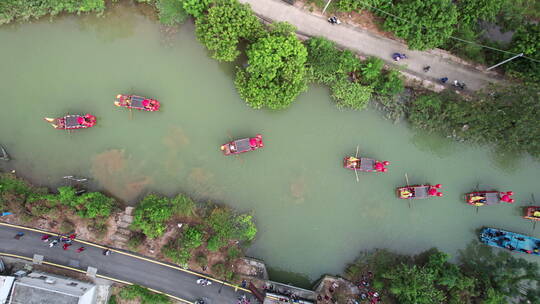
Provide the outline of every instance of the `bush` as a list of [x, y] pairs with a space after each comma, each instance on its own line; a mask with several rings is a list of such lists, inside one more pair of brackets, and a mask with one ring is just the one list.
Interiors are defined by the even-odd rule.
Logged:
[[[530, 23], [519, 27], [513, 37], [510, 51], [517, 53], [525, 53], [523, 55], [540, 61], [540, 24], [536, 23]], [[519, 76], [526, 79], [531, 82], [540, 82], [540, 62], [536, 62], [523, 58], [516, 58], [506, 64], [506, 70]]]
[[271, 32], [265, 37], [261, 38], [249, 46], [247, 51], [248, 65], [246, 69], [238, 69], [235, 82], [238, 92], [248, 105], [256, 109], [264, 108], [275, 109], [283, 109], [288, 107], [302, 91], [307, 89], [305, 74], [305, 64], [307, 57], [306, 49], [296, 36], [294, 27], [285, 23], [277, 23], [272, 26]]
[[173, 26], [184, 22], [188, 17], [187, 13], [184, 9], [182, 0], [157, 0], [156, 7], [158, 11], [159, 21], [163, 24], [169, 26]]
[[325, 84], [330, 85], [340, 77], [358, 69], [359, 67], [359, 61], [353, 53], [347, 50], [345, 51], [341, 51], [337, 49], [334, 43], [322, 37], [315, 37], [307, 40], [305, 43], [308, 54], [307, 59], [308, 72], [310, 75], [311, 80]]
[[127, 245], [128, 249], [132, 251], [137, 251], [139, 246], [141, 245], [144, 240], [144, 235], [140, 233], [133, 233], [130, 239], [128, 240]]
[[174, 213], [177, 214], [184, 216], [190, 217], [195, 215], [196, 213], [196, 205], [194, 201], [186, 195], [180, 194], [170, 201], [173, 207]]
[[45, 15], [51, 15], [53, 16], [63, 12], [72, 13], [103, 12], [105, 8], [105, 0], [51, 0], [47, 1], [37, 0], [27, 0], [23, 1], [17, 0], [4, 0], [0, 2], [0, 25], [3, 24], [15, 21], [26, 21], [39, 18]]
[[332, 93], [332, 97], [336, 102], [338, 107], [343, 108], [347, 108], [355, 110], [362, 110], [368, 105], [371, 95], [373, 89], [369, 86], [365, 86], [355, 82], [350, 81], [344, 77], [334, 83], [331, 87]]
[[249, 241], [253, 240], [257, 232], [257, 230], [253, 222], [252, 216], [244, 214], [240, 215], [235, 215], [230, 209], [226, 208], [216, 207], [212, 211], [207, 221], [208, 224], [213, 231], [213, 235], [209, 238], [207, 248], [211, 251], [216, 251], [227, 245], [228, 242], [234, 239]]
[[202, 254], [200, 254], [196, 256], [196, 261], [199, 266], [203, 269], [205, 269], [208, 265], [208, 260], [206, 256]]
[[87, 218], [105, 217], [109, 217], [112, 212], [115, 205], [115, 200], [99, 192], [90, 192], [82, 195], [77, 198], [78, 207], [79, 209], [77, 213], [80, 217]]
[[134, 228], [139, 229], [149, 238], [155, 238], [161, 236], [166, 230], [166, 223], [173, 215], [173, 211], [171, 207], [171, 203], [168, 198], [159, 196], [154, 194], [149, 194], [136, 206], [134, 213], [134, 218], [132, 225]]
[[171, 303], [169, 298], [163, 294], [154, 293], [147, 289], [138, 285], [131, 285], [123, 288], [122, 289], [119, 294], [120, 298], [128, 300], [133, 300], [138, 298], [141, 304], [167, 304]]
[[200, 16], [196, 21], [196, 33], [199, 40], [213, 53], [212, 57], [220, 61], [234, 61], [239, 54], [238, 46], [239, 42], [243, 40], [252, 41], [264, 35], [264, 28], [258, 19], [253, 13], [247, 4], [241, 4], [235, 0], [217, 0], [214, 6], [209, 9], [207, 14]]

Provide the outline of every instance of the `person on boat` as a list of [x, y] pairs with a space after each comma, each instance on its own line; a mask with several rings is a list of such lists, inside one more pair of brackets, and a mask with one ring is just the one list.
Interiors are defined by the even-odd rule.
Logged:
[[409, 189], [405, 189], [401, 191], [401, 197], [404, 198], [409, 198], [413, 196], [413, 194], [410, 190], [409, 192]]
[[229, 148], [231, 152], [235, 152], [236, 150], [236, 148], [234, 144], [230, 144], [229, 147]]

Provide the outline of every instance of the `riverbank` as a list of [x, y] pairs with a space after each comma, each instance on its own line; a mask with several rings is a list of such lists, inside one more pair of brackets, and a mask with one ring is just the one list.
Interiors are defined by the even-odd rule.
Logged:
[[196, 203], [188, 197], [181, 194], [172, 199], [152, 194], [145, 197], [135, 208], [129, 207], [122, 211], [117, 201], [98, 192], [85, 192], [84, 185], [80, 183], [73, 187], [60, 187], [57, 194], [50, 193], [47, 188], [36, 188], [13, 174], [4, 173], [0, 174], [0, 210], [11, 212], [1, 219], [8, 223], [28, 226], [65, 235], [73, 235], [88, 241], [135, 252], [158, 259], [164, 259], [186, 268], [197, 269], [201, 272], [211, 274], [219, 278], [235, 281], [234, 265], [241, 264], [244, 253], [257, 232], [251, 214], [238, 214], [230, 208], [209, 203]]

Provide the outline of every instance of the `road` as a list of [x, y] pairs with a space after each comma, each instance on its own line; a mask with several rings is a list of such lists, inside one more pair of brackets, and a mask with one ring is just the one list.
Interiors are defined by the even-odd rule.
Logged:
[[[365, 56], [376, 56], [393, 65], [397, 64], [390, 58], [394, 52], [405, 53], [409, 58], [400, 62], [403, 71], [411, 77], [429, 81], [423, 85], [437, 84], [439, 78], [448, 77], [450, 81], [457, 80], [465, 83], [468, 89], [477, 90], [486, 86], [491, 82], [497, 82], [497, 79], [493, 76], [447, 58], [437, 51], [414, 51], [408, 50], [407, 46], [399, 42], [375, 34], [360, 28], [345, 24], [333, 25], [328, 22], [324, 16], [318, 16], [290, 5], [281, 0], [239, 0], [240, 2], [249, 4], [254, 12], [265, 19], [276, 21], [286, 21], [297, 27], [298, 33], [308, 36], [322, 36], [337, 43], [340, 47], [346, 48]], [[427, 65], [431, 66], [430, 72], [425, 73], [422, 68]]]
[[[163, 292], [185, 300], [186, 303], [193, 302], [200, 298], [205, 299], [208, 304], [220, 304], [237, 303], [238, 299], [244, 292], [241, 290], [235, 291], [235, 288], [214, 281], [210, 286], [202, 286], [195, 284], [199, 276], [184, 271], [158, 264], [154, 261], [147, 258], [143, 259], [117, 252], [107, 256], [102, 255], [103, 249], [76, 242], [66, 252], [60, 247], [50, 248], [48, 244], [40, 240], [42, 233], [24, 230], [0, 225], [0, 252], [19, 255], [32, 258], [34, 254], [43, 255], [45, 261], [80, 269], [85, 271], [89, 265], [98, 269], [97, 274], [136, 284]], [[18, 231], [24, 231], [25, 235], [19, 240], [13, 239]], [[77, 254], [75, 250], [83, 245], [86, 249], [82, 252]]]

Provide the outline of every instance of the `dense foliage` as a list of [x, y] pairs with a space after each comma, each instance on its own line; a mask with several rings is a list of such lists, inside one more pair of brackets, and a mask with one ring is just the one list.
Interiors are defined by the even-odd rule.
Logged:
[[215, 207], [212, 211], [207, 220], [207, 222], [213, 233], [213, 234], [208, 241], [208, 249], [211, 251], [216, 251], [227, 245], [232, 240], [250, 241], [254, 239], [257, 232], [257, 230], [253, 222], [252, 216], [247, 214], [242, 214], [238, 215], [233, 213], [231, 209]]
[[433, 94], [421, 95], [412, 103], [409, 116], [409, 120], [414, 127], [436, 132], [459, 139], [482, 143], [491, 143], [496, 144], [498, 149], [506, 151], [527, 152], [536, 157], [540, 157], [540, 128], [538, 128], [538, 118], [540, 114], [539, 92], [540, 88], [537, 83], [522, 84], [497, 89], [493, 88], [490, 94], [477, 94], [472, 101], [465, 100], [453, 94]]
[[3, 24], [15, 21], [26, 21], [39, 18], [46, 15], [56, 15], [63, 12], [72, 13], [101, 12], [105, 9], [105, 0], [49, 0], [45, 1], [39, 0], [2, 0], [0, 3], [0, 25]]
[[301, 92], [307, 89], [305, 74], [305, 64], [307, 56], [306, 49], [296, 36], [294, 27], [284, 23], [272, 24], [271, 30], [264, 36], [249, 46], [247, 51], [248, 63], [247, 68], [238, 68], [235, 83], [240, 95], [250, 107], [258, 109], [262, 108], [279, 109], [287, 108]]
[[346, 277], [354, 282], [358, 282], [364, 278], [368, 271], [374, 273], [373, 287], [383, 294], [383, 302], [393, 302], [407, 304], [465, 304], [480, 303], [503, 304], [512, 298], [524, 304], [526, 299], [536, 304], [540, 299], [536, 284], [540, 278], [540, 273], [536, 263], [513, 257], [506, 252], [494, 253], [491, 248], [481, 245], [471, 245], [460, 253], [458, 264], [450, 263], [448, 255], [435, 249], [431, 249], [416, 256], [405, 256], [382, 250], [365, 253], [346, 269]]
[[181, 237], [175, 240], [173, 240], [168, 244], [165, 247], [162, 251], [164, 255], [172, 260], [176, 263], [185, 267], [187, 267], [188, 262], [192, 255], [191, 251], [199, 247], [203, 244], [204, 236], [204, 232], [201, 227], [188, 227], [183, 233]]
[[229, 0], [218, 0], [208, 11], [208, 13], [203, 15], [196, 19], [196, 33], [199, 40], [213, 53], [212, 57], [221, 61], [233, 61], [240, 53], [238, 49], [238, 45], [241, 40], [253, 41], [264, 34], [264, 30], [262, 25], [247, 4], [241, 4], [237, 1]]
[[404, 89], [402, 80], [397, 71], [393, 70], [388, 71], [384, 70], [384, 64], [382, 60], [375, 58], [369, 58], [365, 61], [361, 61], [351, 52], [347, 50], [343, 51], [337, 49], [334, 43], [322, 37], [315, 37], [306, 41], [306, 47], [308, 51], [307, 66], [308, 79], [317, 82], [330, 86], [332, 93], [332, 97], [336, 102], [339, 107], [360, 110], [365, 108], [374, 95], [379, 98], [384, 98], [401, 93]]
[[171, 202], [168, 198], [159, 196], [154, 194], [150, 194], [145, 197], [137, 206], [134, 212], [134, 219], [132, 223], [132, 227], [141, 230], [148, 238], [155, 238], [160, 236], [166, 231], [166, 223], [174, 214]]
[[515, 73], [516, 75], [527, 79], [531, 81], [540, 82], [540, 23], [529, 23], [519, 27], [513, 37], [511, 51], [515, 53], [522, 53], [526, 56], [537, 60], [537, 62], [523, 58], [518, 58], [508, 63], [506, 67], [508, 71]]
[[133, 300], [138, 299], [141, 304], [168, 304], [172, 302], [166, 295], [162, 294], [155, 293], [145, 288], [138, 285], [131, 285], [126, 287], [125, 287], [120, 291], [119, 296], [120, 298], [128, 300]]
[[398, 17], [386, 17], [383, 27], [386, 30], [391, 31], [397, 36], [406, 39], [408, 46], [412, 49], [423, 50], [437, 47], [447, 40], [451, 35], [458, 20], [458, 12], [451, 0], [404, 0], [402, 1], [397, 1], [391, 5], [387, 5], [385, 8]]
[[157, 0], [156, 4], [159, 20], [162, 24], [166, 25], [171, 26], [182, 23], [187, 19], [188, 15], [184, 8], [183, 9], [183, 4], [182, 0]]
[[214, 1], [215, 0], [182, 0], [183, 2], [183, 7], [186, 12], [196, 18], [201, 17], [205, 11], [207, 11], [210, 6]]

